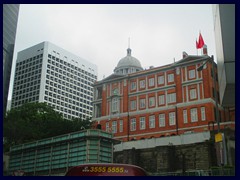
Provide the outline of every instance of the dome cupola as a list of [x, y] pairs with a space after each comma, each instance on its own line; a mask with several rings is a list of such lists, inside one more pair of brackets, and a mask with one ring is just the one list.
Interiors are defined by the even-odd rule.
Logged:
[[127, 50], [127, 56], [123, 57], [125, 58], [120, 59], [118, 63], [116, 68], [114, 69], [114, 73], [116, 74], [125, 75], [131, 73], [132, 73], [143, 70], [143, 69], [139, 60], [132, 56], [131, 55], [131, 50], [129, 47]]

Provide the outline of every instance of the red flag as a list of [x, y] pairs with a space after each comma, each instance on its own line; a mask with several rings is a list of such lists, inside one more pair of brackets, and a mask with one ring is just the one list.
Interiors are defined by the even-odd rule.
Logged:
[[196, 39], [196, 49], [201, 49], [199, 48], [199, 44]]
[[205, 45], [203, 44], [205, 44], [203, 39], [201, 33], [199, 35], [198, 46], [196, 47], [201, 48]]

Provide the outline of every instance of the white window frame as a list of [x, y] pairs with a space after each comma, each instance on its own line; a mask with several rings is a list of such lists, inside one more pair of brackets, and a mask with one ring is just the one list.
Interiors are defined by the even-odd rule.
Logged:
[[169, 125], [171, 126], [176, 124], [175, 113], [176, 112], [170, 112], [169, 115]]
[[159, 114], [159, 127], [165, 127], [166, 125], [166, 123], [165, 114]]
[[197, 97], [197, 93], [196, 89], [190, 89], [190, 99], [196, 99]]
[[139, 105], [141, 109], [146, 108], [146, 99], [145, 98], [141, 98], [140, 100], [140, 104]]
[[174, 74], [172, 73], [170, 74], [168, 74], [168, 83], [173, 82], [174, 82]]
[[136, 90], [136, 82], [134, 81], [132, 82], [131, 83], [131, 90]]
[[201, 120], [204, 121], [206, 120], [206, 108], [205, 107], [201, 107]]
[[149, 115], [149, 128], [155, 128], [155, 115], [151, 115], [150, 117]]
[[110, 130], [109, 126], [109, 122], [106, 122], [106, 132], [109, 132]]
[[123, 132], [123, 120], [120, 120], [119, 123], [119, 132]]
[[155, 107], [155, 97], [149, 97], [149, 107]]
[[198, 117], [197, 108], [192, 108], [191, 111], [191, 122], [197, 122], [198, 121]]
[[156, 78], [149, 78], [149, 82], [148, 80], [149, 84], [149, 87], [153, 87], [155, 84], [154, 79]]
[[162, 76], [158, 76], [158, 84], [160, 85], [164, 84], [164, 75], [160, 75]]
[[164, 105], [165, 103], [165, 95], [160, 95], [158, 96], [159, 104], [160, 105]]
[[136, 118], [132, 118], [134, 119], [131, 119], [131, 123], [130, 126], [131, 124], [130, 129], [132, 131], [136, 131]]
[[112, 100], [112, 110], [113, 114], [114, 112], [118, 112], [119, 110], [119, 101], [117, 97], [114, 97]]
[[112, 121], [112, 133], [117, 133], [117, 121]]
[[145, 117], [140, 117], [140, 130], [146, 129], [146, 122]]
[[145, 83], [146, 85], [145, 81], [146, 80], [140, 80], [140, 88], [145, 88]]
[[189, 79], [192, 79], [196, 77], [195, 69], [191, 69], [193, 70], [189, 70]]
[[176, 93], [171, 93], [167, 95], [168, 99], [168, 103], [172, 103], [176, 102]]
[[188, 123], [187, 110], [185, 110], [187, 109], [183, 110], [183, 122], [184, 124]]
[[136, 110], [136, 100], [132, 100], [131, 103], [131, 110]]

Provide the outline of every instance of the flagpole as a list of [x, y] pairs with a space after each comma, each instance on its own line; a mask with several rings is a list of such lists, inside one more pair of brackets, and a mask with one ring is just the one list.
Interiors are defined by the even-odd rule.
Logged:
[[196, 45], [197, 57], [198, 55], [198, 42], [196, 38]]

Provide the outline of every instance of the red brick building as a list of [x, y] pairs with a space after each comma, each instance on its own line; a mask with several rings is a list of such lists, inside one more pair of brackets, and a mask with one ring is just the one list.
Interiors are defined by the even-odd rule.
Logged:
[[[207, 131], [211, 128], [217, 129], [215, 117], [214, 85], [211, 62], [206, 63], [202, 71], [197, 71], [197, 68], [207, 61], [209, 57], [205, 48], [204, 55], [199, 56], [187, 55], [184, 51], [182, 59], [171, 64], [159, 67], [143, 70], [140, 61], [131, 56], [131, 49], [127, 48], [127, 56], [120, 60], [112, 75], [94, 84], [94, 95], [93, 107], [94, 105], [93, 120], [100, 124], [103, 130], [110, 131], [114, 133], [116, 139], [125, 141], [167, 136], [178, 135], [183, 133], [187, 133]], [[218, 108], [220, 116], [220, 127], [227, 126], [229, 119], [226, 111], [219, 105]], [[214, 69], [217, 74], [217, 66], [215, 65]], [[218, 84], [216, 90], [218, 95]], [[215, 122], [214, 126], [211, 125]]]

